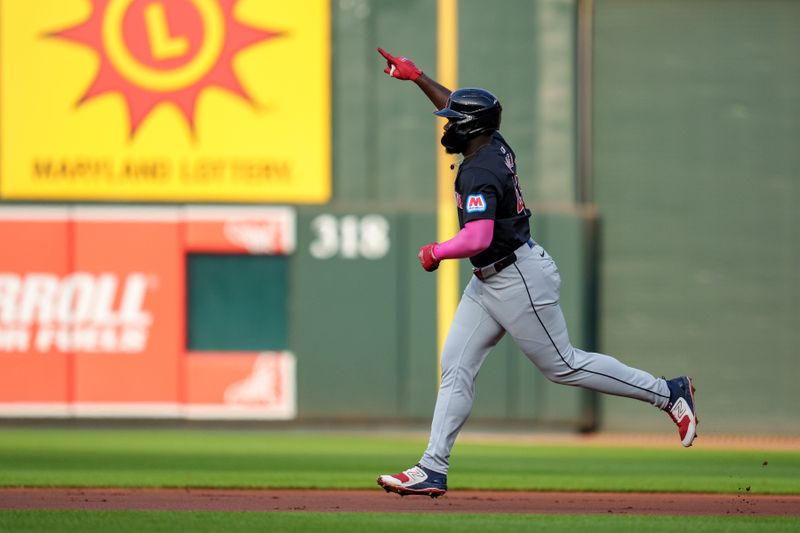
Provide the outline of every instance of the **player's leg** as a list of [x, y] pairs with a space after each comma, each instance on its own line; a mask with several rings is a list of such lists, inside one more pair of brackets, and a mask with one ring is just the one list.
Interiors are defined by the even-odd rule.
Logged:
[[488, 353], [497, 343], [505, 332], [479, 302], [483, 288], [473, 280], [467, 288], [460, 302], [446, 339], [442, 355], [442, 380], [438, 393], [431, 426], [431, 432], [428, 446], [418, 464], [401, 473], [379, 476], [377, 483], [389, 491], [405, 494], [421, 494], [435, 497], [446, 492], [446, 476], [449, 469], [449, 457], [457, 435], [469, 416], [473, 404], [475, 379]]
[[[649, 373], [626, 365], [615, 358], [604, 354], [584, 351], [573, 347], [569, 340], [565, 321], [559, 305], [556, 303], [536, 308], [535, 311], [519, 317], [517, 326], [524, 332], [515, 341], [525, 354], [542, 372], [549, 379], [558, 383], [583, 387], [609, 394], [639, 399], [660, 408], [666, 407], [669, 397], [669, 391], [665, 380], [657, 378]], [[528, 338], [532, 333], [535, 338]]]
[[480, 302], [480, 293], [483, 289], [477, 280], [473, 280], [467, 288], [458, 307], [446, 339], [442, 354], [442, 376], [433, 416], [429, 444], [419, 463], [423, 466], [446, 474], [449, 467], [449, 456], [457, 435], [471, 413], [474, 397], [475, 379], [489, 352], [503, 336], [504, 332], [500, 325], [494, 320]]
[[572, 385], [577, 385], [610, 394], [635, 398], [648, 402], [659, 407], [664, 407], [669, 399], [669, 392], [665, 381], [657, 378], [646, 372], [630, 367], [607, 355], [587, 352], [574, 348], [570, 343], [566, 323], [559, 305], [560, 291], [560, 275], [554, 261], [541, 246], [537, 245], [530, 249], [523, 249], [517, 262], [488, 280], [486, 300], [495, 317], [509, 333], [526, 356], [552, 381]]
[[696, 435], [697, 418], [694, 403], [694, 388], [690, 378], [685, 376], [669, 380], [660, 379], [645, 371], [625, 365], [615, 358], [608, 355], [584, 351], [573, 347], [569, 341], [565, 320], [558, 303], [531, 307], [536, 323], [532, 327], [532, 331], [539, 331], [547, 342], [533, 344], [524, 333], [521, 339], [514, 338], [525, 354], [551, 380], [558, 383], [582, 387], [609, 394], [633, 398], [648, 402], [665, 411], [678, 426], [681, 442], [684, 447], [690, 447]]
[[678, 379], [668, 382], [642, 370], [631, 367], [608, 355], [584, 351], [573, 347], [570, 342], [564, 317], [559, 304], [560, 276], [553, 259], [538, 245], [529, 251], [522, 250], [520, 259], [513, 265], [496, 276], [502, 278], [493, 283], [494, 278], [486, 285], [493, 288], [485, 299], [498, 320], [509, 333], [526, 356], [551, 380], [558, 383], [579, 386], [609, 394], [639, 399], [666, 410], [681, 402], [692, 407], [681, 412], [688, 412], [692, 427], [682, 427], [677, 419], [684, 447], [690, 445], [694, 434], [693, 399], [686, 396], [691, 394], [691, 384]]

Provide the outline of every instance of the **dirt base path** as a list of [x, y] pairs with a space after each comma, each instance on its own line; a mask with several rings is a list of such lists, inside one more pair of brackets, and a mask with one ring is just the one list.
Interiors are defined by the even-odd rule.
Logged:
[[427, 497], [402, 497], [379, 490], [259, 490], [75, 488], [71, 489], [14, 488], [0, 490], [0, 509], [29, 509], [237, 511], [394, 512], [415, 512], [587, 514], [601, 513], [683, 515], [769, 515], [800, 516], [800, 496], [693, 494], [533, 492], [454, 491], [435, 500]]

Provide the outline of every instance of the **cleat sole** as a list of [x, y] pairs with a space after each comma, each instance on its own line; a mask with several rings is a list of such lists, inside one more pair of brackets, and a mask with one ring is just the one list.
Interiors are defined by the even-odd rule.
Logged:
[[376, 482], [387, 492], [392, 492], [400, 495], [401, 497], [413, 495], [425, 496], [429, 496], [434, 499], [445, 494], [447, 490], [433, 488], [425, 489], [412, 489], [385, 484], [379, 477]]

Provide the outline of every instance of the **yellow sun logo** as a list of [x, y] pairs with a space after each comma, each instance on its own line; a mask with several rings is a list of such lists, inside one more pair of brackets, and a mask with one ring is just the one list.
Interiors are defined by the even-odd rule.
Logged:
[[218, 87], [237, 95], [249, 103], [254, 104], [234, 72], [233, 62], [237, 54], [249, 46], [281, 36], [281, 32], [250, 27], [239, 22], [232, 16], [237, 0], [90, 0], [94, 6], [88, 19], [76, 26], [49, 34], [92, 48], [99, 56], [100, 64], [96, 77], [79, 101], [79, 105], [104, 94], [112, 92], [121, 93], [127, 102], [131, 138], [150, 112], [161, 103], [170, 103], [176, 106], [194, 132], [196, 105], [200, 93], [210, 87]]

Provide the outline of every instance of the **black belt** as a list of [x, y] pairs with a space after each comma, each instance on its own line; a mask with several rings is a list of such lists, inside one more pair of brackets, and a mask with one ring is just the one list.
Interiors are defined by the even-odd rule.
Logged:
[[[516, 262], [517, 258], [516, 254], [513, 251], [512, 253], [493, 263], [487, 266], [473, 269], [473, 273], [479, 280], [484, 281], [493, 276], [509, 266], [510, 266]], [[536, 244], [531, 238], [527, 243], [531, 248]]]

